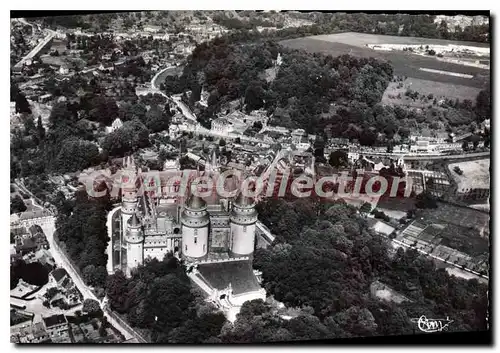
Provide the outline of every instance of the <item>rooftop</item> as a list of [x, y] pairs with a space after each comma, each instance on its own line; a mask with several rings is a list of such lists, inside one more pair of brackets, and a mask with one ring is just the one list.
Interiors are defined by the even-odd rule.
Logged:
[[214, 288], [221, 290], [226, 289], [231, 284], [233, 290], [233, 294], [236, 295], [258, 290], [261, 288], [253, 272], [251, 263], [247, 261], [235, 261], [231, 262], [226, 262], [207, 264], [198, 264], [198, 270], [207, 282]]
[[195, 195], [192, 195], [190, 199], [189, 199], [186, 206], [192, 209], [201, 209], [205, 207], [206, 206], [206, 202], [200, 197]]
[[44, 318], [43, 319], [44, 323], [47, 328], [65, 323], [67, 323], [67, 321], [64, 315], [60, 314], [56, 314], [58, 315], [54, 315]]
[[56, 281], [59, 282], [63, 277], [67, 275], [67, 273], [65, 269], [63, 268], [57, 268], [51, 272], [51, 274]]

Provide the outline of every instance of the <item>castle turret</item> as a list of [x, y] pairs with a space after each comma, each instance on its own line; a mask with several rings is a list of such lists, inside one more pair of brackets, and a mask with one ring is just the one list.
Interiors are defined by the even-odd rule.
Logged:
[[247, 197], [240, 193], [235, 201], [232, 205], [232, 209], [230, 215], [230, 227], [231, 231], [230, 244], [230, 254], [232, 257], [247, 256], [252, 256], [254, 250], [255, 240], [255, 232], [258, 213], [255, 209], [255, 201], [251, 198]]
[[127, 245], [126, 258], [127, 265], [126, 272], [127, 276], [130, 276], [133, 269], [143, 264], [144, 255], [143, 252], [144, 235], [141, 223], [140, 223], [135, 212], [127, 223], [127, 231], [124, 239]]
[[207, 210], [206, 202], [198, 196], [192, 195], [184, 207], [181, 217], [182, 231], [182, 247], [181, 252], [184, 257], [195, 259], [204, 257], [208, 251], [209, 216]]

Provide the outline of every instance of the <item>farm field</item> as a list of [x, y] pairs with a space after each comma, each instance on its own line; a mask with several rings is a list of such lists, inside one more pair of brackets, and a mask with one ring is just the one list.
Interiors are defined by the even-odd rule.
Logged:
[[[463, 100], [468, 99], [474, 102], [481, 89], [480, 88], [434, 81], [408, 77], [402, 83], [402, 87], [398, 87], [401, 82], [390, 82], [382, 98], [382, 103], [387, 104], [393, 104], [409, 106], [421, 108], [433, 103], [434, 98], [438, 100], [446, 98]], [[433, 93], [433, 99], [427, 101], [415, 100], [405, 96], [405, 92], [409, 89], [424, 94]], [[399, 94], [401, 98], [397, 98]]]
[[[455, 44], [472, 45], [471, 43], [420, 38], [362, 34], [349, 32], [327, 35], [314, 36], [281, 41], [280, 44], [288, 48], [305, 50], [309, 52], [318, 52], [328, 55], [337, 56], [345, 54], [361, 57], [371, 57], [381, 60], [389, 61], [393, 65], [395, 75], [416, 78], [422, 80], [480, 88], [485, 88], [489, 83], [490, 70], [436, 60], [434, 57], [415, 55], [405, 52], [383, 52], [370, 49], [364, 44], [390, 43], [395, 42], [399, 43], [418, 44], [432, 43], [439, 44]], [[422, 68], [472, 75], [473, 79], [439, 74], [420, 70]], [[485, 43], [478, 44], [474, 43], [473, 45], [487, 47]]]
[[[458, 189], [459, 191], [463, 189], [485, 188], [486, 189], [490, 187], [490, 159], [482, 159], [480, 160], [463, 162], [459, 163], [453, 163], [448, 165], [448, 169], [449, 168], [454, 179], [457, 183]], [[463, 171], [462, 175], [457, 174], [453, 169], [457, 166]]]
[[489, 216], [487, 213], [467, 207], [462, 207], [438, 201], [438, 209], [420, 209], [418, 216], [424, 218], [427, 223], [446, 223], [453, 224], [464, 227], [474, 227], [478, 229], [484, 226], [488, 226]]

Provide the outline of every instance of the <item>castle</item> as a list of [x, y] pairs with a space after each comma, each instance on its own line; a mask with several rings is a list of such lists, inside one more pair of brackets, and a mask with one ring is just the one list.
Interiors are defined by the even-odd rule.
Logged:
[[[206, 298], [224, 312], [230, 321], [234, 321], [244, 301], [256, 299], [266, 299], [266, 293], [258, 281], [258, 272], [253, 270], [252, 265], [253, 254], [256, 243], [257, 214], [255, 201], [240, 193], [234, 198], [219, 198], [217, 194], [208, 201], [196, 195], [190, 195], [186, 200], [182, 197], [170, 197], [168, 191], [175, 189], [177, 185], [168, 185], [166, 195], [157, 196], [151, 193], [138, 194], [139, 184], [143, 176], [129, 156], [124, 161], [124, 168], [121, 175], [121, 204], [108, 213], [107, 222], [108, 234], [110, 238], [107, 251], [108, 257], [107, 270], [110, 275], [120, 270], [129, 278], [134, 270], [149, 258], [161, 261], [169, 253], [184, 261], [189, 278], [206, 294]], [[180, 174], [191, 171], [181, 170], [178, 162], [166, 161], [164, 171]], [[205, 166], [205, 173], [211, 174], [218, 171], [219, 165], [214, 155]]]
[[[111, 240], [111, 248], [108, 252], [108, 272], [111, 274], [120, 269], [128, 276], [149, 257], [161, 260], [170, 252], [189, 263], [196, 263], [202, 260], [243, 258], [247, 257], [251, 260], [255, 245], [257, 214], [254, 200], [244, 196], [241, 192], [235, 199], [219, 199], [209, 204], [199, 196], [191, 195], [181, 204], [178, 199], [165, 197], [157, 198], [147, 194], [139, 195], [137, 182], [140, 178], [138, 171], [132, 159], [129, 157], [125, 159], [122, 175], [122, 203], [108, 214], [108, 234]], [[219, 166], [207, 163], [206, 170], [213, 170]]]

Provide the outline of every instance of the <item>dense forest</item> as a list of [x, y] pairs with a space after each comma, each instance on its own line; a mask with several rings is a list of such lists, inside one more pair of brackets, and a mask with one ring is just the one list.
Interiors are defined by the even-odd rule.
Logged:
[[100, 289], [104, 288], [107, 275], [106, 266], [107, 259], [106, 250], [109, 239], [107, 232], [106, 219], [107, 212], [110, 210], [111, 205], [108, 198], [103, 197], [98, 199], [94, 199], [88, 196], [86, 191], [78, 191], [75, 195], [75, 200], [69, 201], [64, 198], [64, 195], [60, 195], [59, 200], [56, 204], [58, 210], [58, 214], [56, 222], [56, 239], [62, 248], [64, 248], [69, 257], [79, 270], [86, 284]]
[[203, 296], [191, 287], [191, 283], [186, 274], [184, 267], [172, 254], [168, 254], [163, 261], [149, 260], [135, 271], [130, 279], [126, 278], [122, 272], [118, 272], [108, 277], [106, 284], [106, 292], [111, 308], [117, 312], [126, 316], [128, 322], [133, 326], [147, 331], [152, 343], [202, 343], [217, 336], [226, 320], [224, 314], [219, 312], [209, 303], [205, 302]]
[[[369, 229], [365, 220], [357, 214], [356, 209], [342, 202], [328, 205], [316, 205], [311, 201], [303, 200], [301, 205], [283, 200], [273, 200], [259, 205], [260, 210], [259, 217], [273, 232], [280, 231], [281, 235], [270, 249], [260, 249], [255, 253], [254, 266], [263, 272], [263, 284], [270, 295], [292, 307], [311, 307], [318, 323], [333, 329], [336, 337], [399, 334], [412, 333], [409, 318], [425, 315], [429, 317], [451, 316], [455, 321], [449, 331], [466, 331], [485, 330], [488, 305], [488, 287], [475, 280], [464, 280], [447, 274], [446, 269], [437, 269], [433, 262], [412, 249], [406, 251], [399, 249], [391, 254], [384, 240]], [[370, 295], [370, 286], [375, 280], [379, 280], [412, 300], [398, 305], [377, 300]]]

